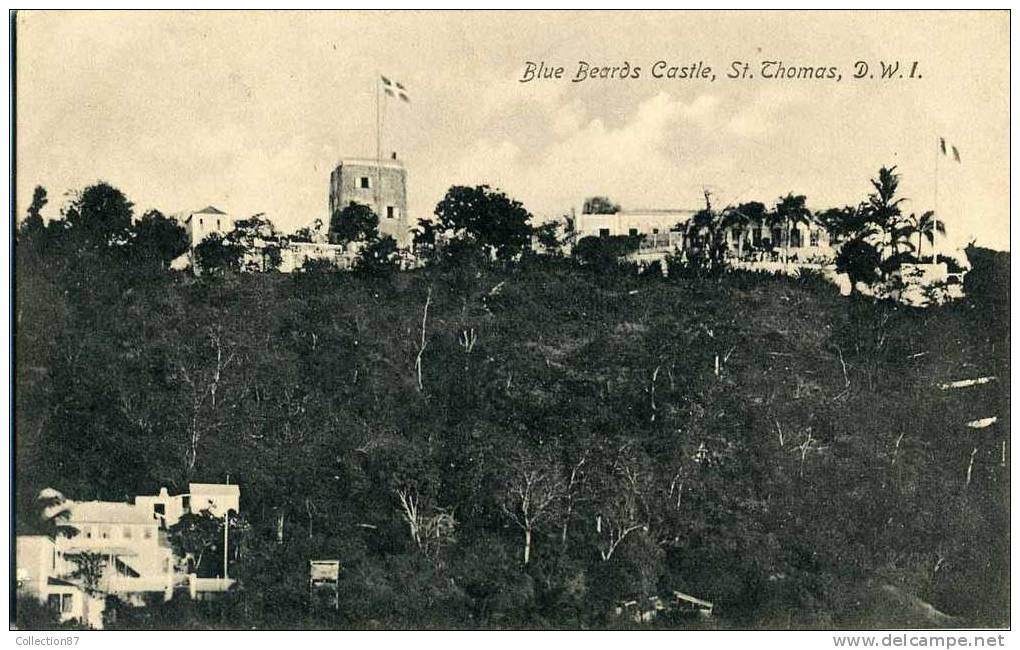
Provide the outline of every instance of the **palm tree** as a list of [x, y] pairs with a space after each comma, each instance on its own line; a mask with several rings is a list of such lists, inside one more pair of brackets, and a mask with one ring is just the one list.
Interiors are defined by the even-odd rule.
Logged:
[[806, 206], [806, 197], [802, 195], [795, 195], [791, 193], [779, 199], [770, 219], [773, 224], [780, 224], [784, 227], [785, 237], [783, 244], [783, 261], [784, 265], [788, 263], [791, 234], [792, 228], [802, 224], [811, 224], [812, 215]]
[[900, 260], [903, 249], [913, 250], [913, 244], [909, 241], [914, 230], [907, 219], [903, 219], [900, 204], [907, 199], [895, 197], [899, 182], [899, 175], [895, 173], [896, 166], [880, 168], [878, 178], [869, 180], [875, 190], [862, 207], [868, 222], [881, 237], [878, 248], [883, 251], [889, 251], [886, 257], [887, 262], [884, 266], [884, 271], [895, 268]]
[[912, 213], [908, 219], [911, 226], [911, 230], [918, 235], [918, 242], [916, 250], [918, 262], [921, 262], [921, 252], [923, 240], [927, 239], [930, 245], [933, 249], [933, 257], [932, 262], [935, 263], [934, 254], [934, 241], [936, 233], [944, 236], [946, 232], [945, 223], [935, 217], [934, 212], [928, 210], [919, 217]]
[[752, 201], [747, 203], [743, 203], [735, 207], [730, 207], [725, 210], [722, 217], [722, 228], [729, 228], [736, 233], [737, 241], [737, 259], [743, 259], [743, 247], [748, 227], [754, 224], [760, 224], [764, 222], [767, 214], [764, 204]]

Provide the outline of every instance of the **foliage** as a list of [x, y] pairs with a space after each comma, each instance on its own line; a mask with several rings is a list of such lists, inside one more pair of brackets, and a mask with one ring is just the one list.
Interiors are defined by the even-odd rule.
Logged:
[[128, 200], [121, 191], [104, 182], [101, 182], [86, 188], [76, 195], [66, 210], [66, 221], [76, 235], [79, 245], [104, 250], [107, 246], [126, 243], [132, 223], [133, 203]]
[[617, 269], [627, 256], [637, 251], [640, 243], [640, 238], [633, 236], [621, 236], [599, 237], [590, 236], [581, 238], [574, 247], [573, 256], [581, 265], [599, 273]]
[[847, 242], [841, 247], [836, 260], [836, 268], [838, 272], [848, 274], [853, 289], [858, 282], [869, 283], [879, 280], [879, 270], [881, 262], [881, 256], [878, 250], [868, 242], [860, 239], [854, 239]]
[[175, 220], [168, 218], [157, 210], [150, 210], [133, 226], [130, 244], [132, 257], [137, 261], [143, 263], [153, 263], [164, 269], [174, 259], [188, 251], [189, 243], [186, 231]]
[[[892, 621], [904, 628], [934, 625], [895, 593], [913, 596], [968, 625], [1003, 625], [1009, 616], [1009, 385], [1005, 380], [954, 392], [932, 389], [965, 369], [1009, 377], [1008, 256], [972, 256], [974, 296], [963, 302], [919, 311], [854, 296], [847, 300], [814, 280], [733, 272], [662, 280], [625, 273], [592, 273], [575, 261], [535, 255], [517, 265], [434, 265], [389, 276], [141, 273], [123, 257], [63, 247], [71, 227], [54, 220], [39, 243], [16, 251], [15, 512], [17, 531], [40, 519], [36, 494], [51, 485], [77, 500], [108, 499], [230, 478], [240, 484], [250, 528], [232, 536], [230, 575], [240, 584], [219, 602], [172, 601], [120, 616], [113, 627], [274, 628], [486, 628], [620, 626], [607, 613], [619, 601], [680, 590], [715, 602], [721, 627], [862, 627]], [[340, 612], [314, 607], [307, 583], [309, 559], [341, 560]], [[213, 571], [221, 554], [192, 539], [193, 548], [206, 548], [201, 571]], [[967, 420], [998, 415], [998, 424], [974, 435]], [[199, 539], [217, 545], [222, 534], [208, 521]], [[618, 256], [597, 252], [591, 259], [614, 265]]]
[[608, 197], [602, 196], [594, 196], [585, 199], [582, 212], [586, 214], [614, 214], [620, 211], [621, 206], [611, 201]]
[[224, 237], [228, 252], [241, 251], [239, 263], [242, 270], [253, 272], [276, 271], [282, 262], [282, 237], [270, 220], [260, 213], [245, 219], [237, 220], [232, 231]]
[[519, 201], [510, 198], [505, 194], [486, 185], [473, 187], [452, 186], [435, 208], [437, 234], [448, 240], [456, 240], [476, 246], [502, 260], [512, 259], [528, 245], [531, 234], [529, 223], [531, 216]]
[[26, 215], [19, 227], [18, 234], [19, 238], [30, 238], [44, 231], [45, 225], [41, 213], [42, 210], [48, 202], [47, 192], [43, 186], [37, 186], [34, 190], [32, 200], [26, 212]]
[[396, 241], [387, 235], [369, 240], [361, 249], [354, 265], [354, 270], [359, 273], [375, 276], [388, 276], [399, 269], [399, 259]]
[[368, 241], [378, 237], [379, 218], [368, 205], [352, 202], [341, 210], [334, 211], [330, 223], [330, 242], [335, 243], [345, 243]]
[[242, 245], [229, 238], [224, 237], [213, 232], [196, 245], [194, 251], [195, 262], [198, 268], [202, 272], [220, 273], [225, 272], [237, 272], [241, 270], [245, 250]]
[[98, 553], [88, 552], [81, 552], [67, 556], [75, 566], [70, 576], [73, 580], [77, 581], [86, 592], [90, 594], [97, 593], [107, 562], [106, 557]]

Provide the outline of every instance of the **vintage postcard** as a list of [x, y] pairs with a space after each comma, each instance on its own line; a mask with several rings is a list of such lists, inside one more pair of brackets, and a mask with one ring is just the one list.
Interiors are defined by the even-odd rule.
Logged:
[[91, 630], [521, 630], [828, 631], [821, 644], [1001, 646], [1010, 620], [1010, 16], [1008, 11], [27, 11], [12, 12], [13, 282], [11, 629], [36, 646]]

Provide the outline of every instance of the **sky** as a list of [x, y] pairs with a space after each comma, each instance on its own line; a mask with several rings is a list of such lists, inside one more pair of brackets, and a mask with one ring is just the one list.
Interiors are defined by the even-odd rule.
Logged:
[[[489, 184], [521, 201], [540, 220], [579, 210], [585, 196], [606, 195], [626, 208], [701, 208], [707, 188], [717, 206], [756, 199], [770, 205], [788, 192], [806, 195], [813, 210], [864, 201], [880, 166], [897, 165], [907, 213], [935, 209], [947, 223], [950, 241], [1009, 250], [1009, 17], [1007, 12], [180, 12], [26, 12], [16, 16], [16, 212], [22, 216], [36, 184], [47, 188], [51, 201], [43, 215], [55, 217], [72, 192], [102, 179], [123, 190], [140, 213], [153, 207], [170, 214], [214, 205], [237, 217], [263, 212], [286, 232], [327, 217], [329, 173], [340, 157], [375, 157], [379, 73], [404, 84], [412, 102], [382, 101], [382, 155], [396, 150], [408, 169], [409, 210], [413, 219], [429, 215], [450, 185]], [[779, 61], [786, 67], [837, 67], [843, 80], [762, 79], [760, 62]], [[717, 81], [652, 78], [651, 67], [659, 59], [674, 67], [702, 62], [712, 67]], [[904, 73], [917, 61], [920, 78], [851, 80], [856, 60], [876, 71], [880, 61], [900, 61]], [[596, 66], [640, 66], [641, 78], [571, 81], [580, 60]], [[564, 67], [564, 78], [519, 82], [528, 61]], [[726, 79], [732, 61], [748, 62], [754, 78]], [[939, 153], [939, 137], [959, 150], [961, 163]]]

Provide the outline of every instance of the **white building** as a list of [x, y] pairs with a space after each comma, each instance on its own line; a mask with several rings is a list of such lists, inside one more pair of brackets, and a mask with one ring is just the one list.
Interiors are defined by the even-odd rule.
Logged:
[[97, 629], [102, 628], [105, 602], [101, 595], [88, 593], [82, 586], [57, 576], [70, 574], [74, 569], [58, 554], [56, 544], [53, 539], [42, 535], [23, 535], [16, 538], [16, 586], [19, 598], [33, 598], [57, 612], [61, 622], [76, 621]]
[[687, 209], [635, 209], [633, 210], [621, 210], [612, 214], [603, 214], [583, 213], [575, 217], [574, 228], [578, 239], [589, 236], [603, 237], [616, 236], [633, 236], [644, 235], [646, 240], [657, 241], [667, 246], [670, 241], [670, 233], [674, 233], [671, 240], [675, 243], [682, 242], [681, 232], [685, 224], [693, 217], [697, 210]]
[[[204, 512], [221, 519], [229, 512], [239, 513], [240, 490], [238, 485], [191, 483], [187, 494], [170, 495], [164, 487], [157, 496], [137, 496], [133, 503], [95, 501], [81, 502], [67, 501], [56, 507], [65, 514], [59, 524], [60, 531], [55, 538], [37, 535], [17, 536], [16, 555], [18, 589], [61, 612], [61, 620], [75, 619], [97, 628], [102, 626], [103, 597], [113, 595], [130, 604], [143, 605], [151, 596], [169, 600], [176, 588], [187, 588], [192, 597], [204, 597], [209, 592], [223, 592], [234, 583], [226, 578], [202, 578], [184, 573], [185, 559], [174, 555], [165, 529], [175, 525], [184, 514]], [[75, 573], [80, 559], [86, 556], [99, 557], [101, 566], [97, 584], [89, 585]]]
[[235, 219], [214, 206], [210, 205], [200, 210], [186, 214], [183, 223], [192, 249], [209, 236], [215, 234], [222, 237], [233, 230]]

